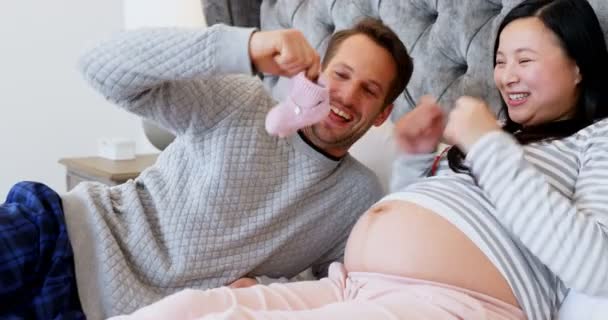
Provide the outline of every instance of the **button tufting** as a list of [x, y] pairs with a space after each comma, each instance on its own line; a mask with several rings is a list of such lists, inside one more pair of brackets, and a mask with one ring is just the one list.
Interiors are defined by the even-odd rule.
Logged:
[[462, 64], [459, 66], [459, 70], [463, 73], [461, 74], [466, 74], [468, 70], [468, 64]]
[[438, 12], [434, 12], [430, 14], [430, 19], [433, 23], [437, 21], [438, 17]]

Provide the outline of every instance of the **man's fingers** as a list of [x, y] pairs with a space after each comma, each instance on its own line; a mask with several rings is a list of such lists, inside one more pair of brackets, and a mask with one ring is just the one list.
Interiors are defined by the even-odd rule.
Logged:
[[312, 56], [314, 52], [306, 43], [295, 41], [289, 41], [284, 43], [280, 49], [279, 53], [275, 59], [276, 62], [288, 68], [289, 66], [306, 64], [312, 62]]
[[284, 63], [286, 62], [281, 61], [281, 57], [277, 56], [276, 61], [277, 66], [281, 71], [281, 75], [284, 76], [292, 76], [300, 72], [305, 70], [305, 68], [306, 64], [300, 61], [293, 61], [289, 63]]
[[297, 53], [293, 51], [294, 49], [288, 46], [284, 46], [279, 53], [274, 58], [275, 62], [280, 66], [283, 68], [287, 68], [289, 65], [293, 65], [299, 63]]
[[290, 77], [296, 75], [301, 72], [305, 72], [308, 79], [315, 81], [318, 77], [320, 72], [319, 65], [320, 64], [312, 63], [298, 63], [287, 65], [283, 65], [277, 64], [281, 71], [280, 73], [282, 76], [286, 76]]
[[250, 40], [249, 47], [249, 53], [253, 64], [257, 70], [261, 72], [284, 76], [292, 76], [305, 70], [308, 77], [313, 80], [317, 78], [320, 67], [319, 58], [317, 53], [300, 31], [293, 29], [289, 30], [265, 31], [254, 32]]
[[303, 39], [291, 39], [285, 41], [279, 50], [279, 54], [274, 57], [274, 61], [283, 72], [281, 75], [292, 76], [300, 72], [305, 71], [308, 78], [314, 80], [318, 77], [320, 66], [320, 60], [319, 56], [313, 48]]
[[318, 78], [320, 73], [320, 59], [319, 55], [315, 53], [313, 57], [312, 58], [312, 63], [311, 63], [306, 71], [306, 77], [311, 80], [315, 82]]

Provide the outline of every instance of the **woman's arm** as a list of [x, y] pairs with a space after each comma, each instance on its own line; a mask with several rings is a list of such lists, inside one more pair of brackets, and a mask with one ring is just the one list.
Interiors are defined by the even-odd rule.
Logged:
[[419, 104], [411, 111], [407, 113], [395, 123], [395, 138], [400, 151], [393, 165], [393, 171], [390, 188], [391, 193], [399, 191], [422, 178], [428, 176], [431, 171], [436, 156], [435, 152], [443, 134], [444, 120], [444, 114], [440, 106], [436, 103], [435, 99], [429, 96], [423, 96], [420, 100]]
[[402, 190], [411, 184], [423, 178], [427, 177], [430, 173], [437, 155], [434, 153], [412, 154], [400, 153], [393, 163], [393, 171], [392, 178], [390, 182], [390, 192], [397, 192]]
[[565, 196], [548, 183], [545, 176], [535, 167], [525, 159], [523, 148], [508, 134], [498, 131], [487, 133], [474, 143], [467, 154], [467, 158], [470, 162], [472, 174], [476, 177], [479, 185], [490, 197], [496, 208], [496, 216], [528, 249], [565, 282], [568, 287], [589, 295], [608, 295], [608, 122], [595, 124], [593, 133], [585, 143], [586, 147], [579, 167], [569, 169], [578, 171], [578, 178], [575, 185], [572, 200]]

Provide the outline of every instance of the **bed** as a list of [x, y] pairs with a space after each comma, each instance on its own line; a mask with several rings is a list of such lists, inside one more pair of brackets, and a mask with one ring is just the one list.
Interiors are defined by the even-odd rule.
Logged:
[[[330, 35], [337, 30], [348, 27], [360, 16], [370, 16], [379, 18], [396, 31], [405, 44], [414, 59], [414, 73], [405, 93], [397, 101], [391, 119], [396, 119], [411, 109], [418, 98], [428, 93], [438, 98], [442, 106], [451, 106], [456, 98], [464, 94], [482, 97], [498, 112], [500, 98], [492, 80], [492, 48], [497, 28], [504, 15], [522, 0], [402, 0], [396, 1], [360, 0], [202, 0], [207, 24], [222, 23], [243, 26], [256, 26], [263, 30], [285, 28], [296, 28], [301, 30], [310, 42], [320, 53], [324, 52]], [[388, 123], [371, 131], [353, 147], [352, 154], [376, 172], [387, 189], [390, 174], [390, 170], [395, 151], [393, 146], [391, 133], [392, 125]], [[594, 298], [571, 292], [560, 310], [560, 319], [608, 319], [608, 298]], [[277, 99], [282, 99], [286, 90], [287, 79], [265, 76], [264, 81], [267, 87]], [[608, 41], [608, 0], [589, 0], [597, 13]], [[369, 152], [372, 148], [378, 150], [379, 146], [388, 151], [383, 153]]]

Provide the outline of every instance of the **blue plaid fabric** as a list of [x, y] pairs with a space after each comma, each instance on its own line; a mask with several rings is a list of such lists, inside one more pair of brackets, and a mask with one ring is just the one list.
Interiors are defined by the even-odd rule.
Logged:
[[67, 232], [60, 198], [57, 193], [43, 184], [31, 182], [21, 182], [12, 187], [4, 204], [0, 205], [0, 319], [85, 319], [79, 301], [75, 279], [73, 255]]

